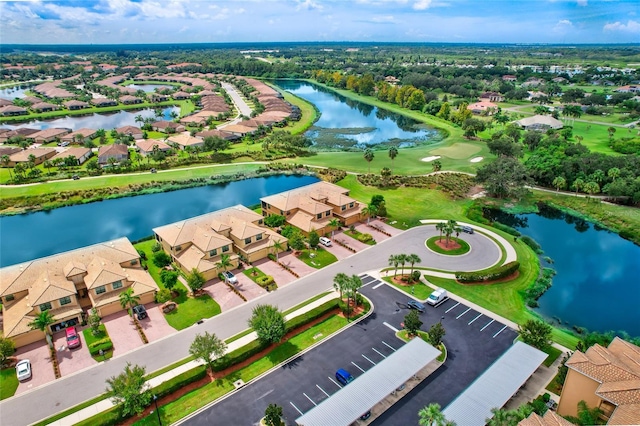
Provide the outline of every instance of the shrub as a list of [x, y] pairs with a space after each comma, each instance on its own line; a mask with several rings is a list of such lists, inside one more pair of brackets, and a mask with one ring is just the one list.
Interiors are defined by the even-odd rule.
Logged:
[[161, 244], [157, 242], [152, 246], [152, 252], [155, 252], [153, 253], [159, 252], [162, 248]]
[[89, 345], [89, 351], [91, 356], [98, 356], [101, 350], [105, 352], [110, 350], [113, 348], [113, 344], [109, 336], [104, 338], [96, 341]]
[[241, 362], [258, 353], [268, 346], [268, 344], [263, 344], [258, 339], [250, 343], [224, 355], [223, 357], [219, 358], [215, 361], [213, 371], [221, 371], [233, 365]]
[[471, 272], [465, 272], [459, 271], [455, 273], [456, 280], [462, 283], [484, 282], [498, 280], [511, 275], [517, 271], [518, 271], [520, 265], [518, 261], [514, 261], [501, 266], [489, 268], [484, 270]]
[[137, 251], [139, 255], [142, 260], [146, 260], [147, 259], [146, 252], [142, 250], [138, 249]]
[[365, 233], [359, 233], [357, 236], [357, 240], [361, 242], [366, 243], [370, 242], [374, 240], [371, 234]]
[[543, 252], [540, 245], [532, 238], [526, 235], [521, 237], [521, 240], [532, 249], [535, 253], [540, 254], [544, 253]]
[[414, 282], [420, 281], [419, 280], [421, 276], [421, 272], [417, 270], [414, 270], [411, 274], [411, 280]]
[[264, 219], [264, 224], [269, 227], [272, 228], [276, 228], [281, 226], [285, 223], [286, 219], [284, 216], [278, 215], [271, 215]]
[[271, 253], [270, 252], [267, 256], [269, 260], [276, 261], [276, 257], [275, 254]]
[[178, 278], [178, 273], [175, 271], [162, 270], [160, 273], [161, 280], [165, 288], [170, 290], [176, 285]]
[[521, 236], [521, 233], [517, 230], [507, 225], [505, 225], [499, 222], [493, 222], [492, 226], [509, 234], [517, 237]]
[[267, 287], [274, 282], [274, 280], [272, 276], [267, 275], [263, 275], [256, 278], [256, 283], [262, 287], [265, 288]]
[[160, 252], [155, 253], [153, 257], [153, 262], [157, 267], [162, 268], [170, 264], [171, 262], [171, 258], [167, 253], [163, 251], [158, 251]]
[[155, 298], [157, 303], [162, 303], [166, 302], [171, 299], [171, 292], [169, 289], [163, 288], [165, 289], [160, 289], [157, 293]]

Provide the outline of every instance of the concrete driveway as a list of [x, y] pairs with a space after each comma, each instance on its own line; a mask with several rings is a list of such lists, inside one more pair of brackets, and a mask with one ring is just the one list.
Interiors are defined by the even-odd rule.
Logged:
[[279, 256], [279, 261], [283, 264], [288, 266], [292, 270], [298, 274], [300, 278], [304, 277], [316, 271], [316, 269], [309, 266], [297, 258], [293, 253], [294, 252], [290, 252], [285, 254], [284, 253]]
[[[358, 252], [359, 252], [371, 246], [367, 244], [363, 243], [352, 237], [346, 234], [342, 231], [336, 232], [333, 241], [341, 241]], [[374, 235], [374, 240], [376, 237]]]
[[154, 303], [144, 305], [148, 314], [148, 318], [140, 321], [140, 323], [149, 342], [153, 342], [171, 334], [176, 333], [176, 330], [168, 324], [162, 311], [161, 306]]
[[103, 322], [112, 341], [114, 346], [113, 356], [115, 357], [126, 353], [143, 345], [143, 343], [135, 327], [133, 320], [126, 311], [123, 310], [105, 317], [103, 318]]
[[[330, 247], [324, 247], [324, 249], [333, 254], [338, 260], [339, 261], [344, 259], [354, 254], [353, 252], [342, 246], [334, 242]], [[346, 238], [342, 238], [340, 239], [344, 239]]]
[[240, 291], [247, 300], [251, 300], [259, 296], [266, 294], [268, 292], [263, 288], [261, 287], [243, 273], [239, 271], [236, 272], [238, 273], [234, 272], [238, 282], [235, 284], [231, 284], [239, 291]]
[[286, 286], [288, 284], [296, 280], [295, 276], [287, 271], [281, 266], [277, 263], [266, 258], [252, 264], [259, 269], [264, 273], [273, 277], [276, 284], [280, 287]]
[[242, 304], [244, 301], [224, 283], [218, 279], [214, 279], [207, 282], [203, 289], [207, 293], [219, 304], [222, 312], [224, 312]]
[[[48, 348], [44, 339], [42, 340], [25, 346], [20, 348], [16, 351], [15, 356], [20, 360], [29, 359], [32, 366], [32, 378], [24, 382], [20, 382], [16, 391], [16, 395], [27, 391], [55, 380], [55, 376]], [[57, 333], [62, 335], [65, 333]]]
[[[95, 365], [96, 361], [91, 356], [87, 347], [82, 330], [88, 327], [76, 327], [79, 336], [81, 341], [81, 346], [74, 349], [68, 349], [66, 342], [66, 338], [64, 332], [58, 333], [54, 336], [54, 346], [57, 350], [56, 353], [62, 377], [72, 374], [85, 368]], [[59, 348], [65, 348], [62, 350]]]

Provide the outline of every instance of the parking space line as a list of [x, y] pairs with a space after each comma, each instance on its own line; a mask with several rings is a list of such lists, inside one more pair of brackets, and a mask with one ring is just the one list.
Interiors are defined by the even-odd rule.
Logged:
[[318, 385], [316, 383], [316, 387], [320, 390], [328, 397], [331, 396]]
[[470, 325], [483, 315], [481, 312], [480, 314], [477, 315], [479, 316], [477, 316], [468, 323], [468, 325]]
[[303, 392], [303, 394], [308, 400], [314, 404], [314, 406], [318, 406], [317, 405], [307, 394]]
[[507, 328], [507, 325], [506, 325], [501, 329], [497, 332], [497, 333], [493, 335], [493, 339], [494, 338], [500, 334], [501, 332]]
[[363, 373], [365, 373], [365, 370], [364, 370], [358, 365], [354, 362], [350, 362]]
[[376, 285], [373, 287], [372, 288], [372, 289], [376, 289], [381, 286], [385, 284], [384, 282], [380, 282], [380, 283]]
[[329, 380], [334, 383], [334, 384], [340, 388], [341, 388], [343, 387], [332, 378], [333, 377], [328, 376]]
[[485, 329], [496, 320], [492, 319], [491, 320], [491, 321], [485, 325], [485, 326], [480, 329], [480, 331], [483, 331]]
[[374, 348], [372, 348], [373, 350], [384, 358], [386, 359], [386, 356]]
[[371, 360], [363, 354], [361, 354], [363, 358], [364, 358], [374, 365], [376, 365], [376, 363]]
[[395, 332], [398, 332], [399, 330], [388, 323], [387, 322], [383, 322], [383, 324]]
[[383, 341], [382, 342], [383, 344], [391, 349], [395, 352], [396, 350], [395, 348]]
[[464, 315], [470, 310], [472, 309], [470, 308], [469, 308], [462, 313], [455, 318], [458, 319]]
[[300, 415], [303, 415], [303, 412], [296, 407], [293, 403], [293, 402], [290, 401], [290, 403], [296, 411], [298, 411]]
[[459, 302], [456, 303], [456, 304], [444, 312], [447, 313], [456, 307], [461, 303]]

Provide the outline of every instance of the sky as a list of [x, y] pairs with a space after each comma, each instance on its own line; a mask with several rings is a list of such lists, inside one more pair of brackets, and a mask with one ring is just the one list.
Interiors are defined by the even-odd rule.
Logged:
[[0, 0], [0, 44], [104, 44], [326, 41], [470, 43], [640, 43], [640, 0], [61, 0]]

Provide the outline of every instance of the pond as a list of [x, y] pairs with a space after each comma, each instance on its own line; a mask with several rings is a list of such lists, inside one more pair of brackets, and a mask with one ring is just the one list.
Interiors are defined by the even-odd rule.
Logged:
[[0, 98], [11, 100], [18, 98], [22, 98], [27, 96], [25, 92], [29, 90], [31, 86], [25, 85], [17, 85], [19, 86], [8, 87], [0, 89]]
[[[133, 126], [140, 127], [141, 123], [136, 122], [135, 118], [139, 115], [145, 118], [155, 117], [155, 113], [153, 109], [146, 108], [141, 110], [135, 110], [121, 111], [105, 114], [76, 115], [63, 117], [45, 121], [37, 120], [14, 125], [4, 124], [1, 126], [13, 129], [21, 127], [26, 127], [38, 129], [57, 128], [68, 128], [75, 130], [82, 128], [101, 129], [109, 130], [129, 125]], [[171, 112], [174, 111], [180, 113], [180, 107], [169, 107], [161, 109], [163, 116], [157, 119], [172, 121]]]
[[543, 205], [538, 214], [512, 215], [497, 211], [487, 212], [492, 219], [516, 228], [524, 235], [530, 236], [540, 244], [545, 255], [553, 260], [553, 264], [541, 263], [558, 271], [552, 286], [538, 301], [540, 306], [535, 310], [545, 317], [568, 328], [578, 326], [593, 331], [623, 330], [633, 336], [640, 336], [640, 247], [612, 233], [584, 220]]
[[318, 178], [307, 176], [270, 176], [154, 194], [135, 196], [55, 209], [51, 211], [0, 217], [0, 227], [2, 234], [0, 241], [0, 267], [10, 265], [121, 237], [127, 237], [132, 241], [152, 235], [152, 228], [239, 204], [249, 207], [258, 203], [261, 197], [293, 189], [316, 182]]
[[322, 115], [306, 134], [313, 142], [316, 148], [320, 150], [353, 149], [363, 149], [367, 147], [375, 147], [386, 148], [390, 146], [407, 147], [423, 144], [433, 143], [441, 139], [441, 135], [437, 130], [412, 119], [360, 102], [351, 100], [327, 89], [305, 82], [278, 80], [274, 82], [280, 87], [314, 104]]
[[142, 90], [147, 93], [150, 93], [155, 92], [156, 89], [162, 88], [166, 88], [170, 87], [169, 85], [153, 84], [130, 84], [125, 87], [130, 88], [137, 90]]

